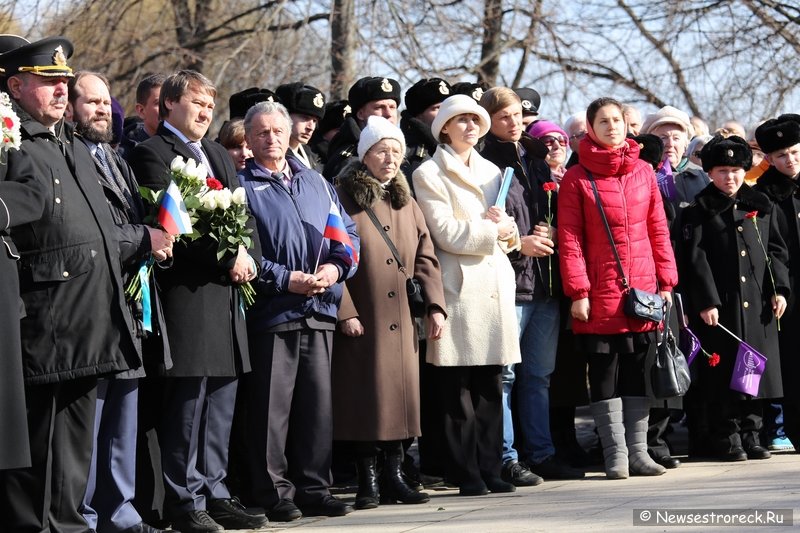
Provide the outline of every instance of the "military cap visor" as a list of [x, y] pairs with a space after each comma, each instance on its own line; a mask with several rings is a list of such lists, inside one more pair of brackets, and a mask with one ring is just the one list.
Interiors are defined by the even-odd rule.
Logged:
[[0, 66], [6, 76], [27, 72], [41, 76], [52, 77], [73, 77], [73, 71], [67, 64], [67, 60], [72, 54], [74, 49], [72, 43], [64, 37], [49, 37], [33, 43], [23, 44], [4, 53], [0, 54]]

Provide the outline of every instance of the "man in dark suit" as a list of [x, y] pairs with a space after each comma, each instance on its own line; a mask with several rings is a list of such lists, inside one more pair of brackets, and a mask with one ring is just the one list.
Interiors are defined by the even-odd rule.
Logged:
[[27, 178], [31, 163], [44, 193], [44, 209], [41, 218], [12, 228], [11, 237], [18, 250], [19, 292], [27, 313], [20, 323], [31, 467], [0, 472], [0, 513], [3, 531], [87, 531], [87, 525], [79, 511], [91, 458], [97, 376], [133, 369], [141, 365], [131, 333], [133, 325], [125, 308], [119, 261], [119, 248], [112, 221], [92, 158], [84, 143], [75, 143], [70, 127], [62, 120], [67, 104], [67, 82], [73, 73], [66, 63], [74, 48], [69, 40], [58, 37], [23, 45], [0, 55], [0, 67], [6, 72], [2, 84], [12, 98], [21, 122], [21, 150], [8, 152], [7, 180], [14, 181]]
[[[237, 255], [216, 259], [217, 242], [208, 235], [191, 242], [181, 241], [174, 246], [174, 267], [157, 273], [168, 331], [173, 367], [168, 371], [161, 429], [162, 464], [166, 491], [165, 512], [172, 521], [173, 529], [186, 533], [257, 528], [267, 523], [266, 517], [248, 514], [236, 498], [232, 498], [224, 482], [227, 473], [228, 449], [239, 374], [250, 370], [244, 314], [241, 307], [237, 285], [254, 279], [258, 270], [256, 260], [260, 258], [257, 236], [250, 252], [240, 245]], [[161, 88], [160, 99], [161, 124], [156, 135], [136, 146], [130, 160], [139, 184], [155, 189], [164, 189], [168, 184], [170, 163], [177, 156], [203, 163], [213, 177], [232, 190], [239, 185], [231, 159], [223, 147], [203, 138], [212, 120], [216, 90], [209, 80], [197, 72], [184, 70], [168, 77]]]
[[[76, 134], [90, 150], [101, 178], [104, 193], [117, 229], [123, 272], [123, 280], [126, 284], [135, 276], [139, 276], [139, 269], [151, 256], [161, 262], [171, 257], [173, 237], [162, 230], [143, 225], [144, 208], [130, 167], [116, 154], [109, 144], [112, 136], [111, 103], [108, 81], [100, 74], [83, 71], [69, 81], [69, 107], [67, 115], [76, 125]], [[135, 486], [138, 382], [145, 375], [144, 367], [135, 370], [99, 379], [95, 422], [95, 447], [82, 512], [90, 528], [104, 532], [153, 533], [161, 531], [144, 524], [133, 504]], [[146, 336], [159, 341], [160, 365], [170, 366], [168, 346], [164, 350], [165, 328], [160, 324], [155, 286], [149, 283], [148, 310], [141, 307], [145, 302], [128, 302], [136, 327], [133, 335], [140, 349]]]

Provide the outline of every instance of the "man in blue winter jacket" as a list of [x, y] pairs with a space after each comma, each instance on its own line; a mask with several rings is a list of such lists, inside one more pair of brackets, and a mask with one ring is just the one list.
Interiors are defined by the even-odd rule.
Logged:
[[[262, 273], [256, 285], [260, 296], [248, 313], [248, 330], [253, 370], [244, 383], [246, 391], [253, 495], [272, 521], [290, 521], [305, 515], [341, 516], [353, 511], [352, 507], [331, 496], [329, 490], [332, 440], [330, 366], [331, 345], [344, 281], [355, 273], [358, 254], [358, 239], [353, 222], [343, 210], [334, 189], [320, 174], [285, 156], [293, 123], [285, 107], [274, 102], [261, 102], [250, 108], [245, 118], [245, 136], [254, 154], [239, 175], [262, 242]], [[339, 237], [347, 243], [325, 238], [332, 222], [340, 221], [347, 232]]]

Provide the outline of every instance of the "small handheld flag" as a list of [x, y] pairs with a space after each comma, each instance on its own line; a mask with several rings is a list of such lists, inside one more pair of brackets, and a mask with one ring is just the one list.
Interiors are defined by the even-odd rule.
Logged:
[[173, 180], [163, 195], [157, 219], [159, 224], [171, 235], [178, 235], [192, 233], [192, 228], [191, 221], [183, 200], [179, 187]]
[[359, 260], [358, 252], [354, 246], [347, 231], [340, 213], [335, 203], [331, 201], [329, 212], [325, 227], [323, 233], [323, 237], [329, 239], [337, 241], [343, 244], [351, 261], [350, 267], [358, 266]]

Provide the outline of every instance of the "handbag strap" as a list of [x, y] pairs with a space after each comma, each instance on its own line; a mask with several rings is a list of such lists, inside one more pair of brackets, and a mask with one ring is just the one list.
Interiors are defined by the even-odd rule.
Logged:
[[629, 286], [613, 237], [603, 208], [595, 181], [591, 173], [587, 168], [586, 172], [592, 187], [601, 219], [604, 225], [614, 256], [622, 278], [623, 289], [628, 290]]
[[397, 249], [378, 219], [371, 207], [366, 207], [365, 210], [372, 222], [379, 232], [386, 243], [395, 259], [398, 265], [398, 269], [408, 278], [409, 277]]

